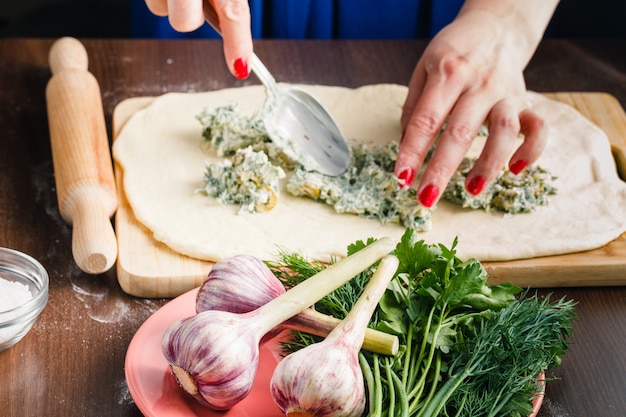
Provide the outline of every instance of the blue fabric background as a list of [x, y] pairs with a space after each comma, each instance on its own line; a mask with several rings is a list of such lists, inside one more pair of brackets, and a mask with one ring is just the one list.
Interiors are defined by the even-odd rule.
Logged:
[[[408, 39], [432, 36], [455, 17], [463, 1], [459, 0], [249, 0], [252, 19], [251, 25], [253, 38], [298, 39]], [[151, 14], [147, 8], [144, 0], [131, 0], [131, 35], [136, 38], [219, 38], [207, 23], [192, 33], [179, 33], [173, 30], [165, 17], [158, 17]]]

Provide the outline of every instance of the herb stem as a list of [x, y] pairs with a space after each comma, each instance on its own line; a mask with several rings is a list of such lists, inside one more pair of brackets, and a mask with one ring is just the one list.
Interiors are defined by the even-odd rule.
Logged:
[[375, 406], [376, 402], [376, 395], [374, 377], [372, 370], [370, 366], [362, 352], [360, 352], [358, 356], [361, 369], [363, 373], [365, 383], [368, 391], [368, 396], [369, 410], [368, 417], [380, 417], [380, 414], [376, 414]]
[[[397, 417], [409, 417], [409, 406], [408, 397], [405, 388], [400, 379], [395, 372], [391, 372], [391, 378], [397, 394], [397, 403], [400, 407], [399, 413], [397, 413]], [[394, 417], [391, 413], [389, 417]], [[389, 360], [386, 361], [389, 362]]]
[[402, 371], [402, 383], [406, 388], [408, 381], [408, 375], [410, 367], [413, 339], [413, 330], [414, 326], [410, 324], [408, 328], [406, 339], [406, 348], [404, 354], [404, 367]]
[[[430, 370], [437, 347], [437, 341], [439, 337], [447, 311], [448, 304], [444, 301], [441, 311], [441, 316], [433, 335], [432, 340], [426, 361], [423, 368], [420, 378], [415, 386], [411, 391], [409, 395], [414, 399], [413, 404], [420, 399], [425, 388], [425, 383], [426, 379], [430, 373]], [[428, 335], [429, 335], [432, 318], [435, 310], [436, 304], [434, 305], [430, 312], [427, 326], [424, 331], [424, 336], [419, 356], [421, 362], [425, 352], [426, 343], [429, 338]]]
[[445, 406], [447, 401], [464, 382], [466, 378], [470, 374], [466, 369], [463, 372], [449, 377], [449, 378], [440, 389], [430, 402], [426, 403], [424, 408], [419, 411], [416, 417], [434, 417], [438, 416]]
[[[434, 376], [432, 382], [431, 387], [426, 398], [424, 399], [423, 403], [428, 403], [432, 399], [436, 392], [438, 387], [438, 380], [437, 375], [439, 375], [441, 370], [441, 352], [437, 352], [437, 357], [435, 361], [435, 368], [433, 374]], [[417, 401], [410, 405], [413, 407], [417, 407]]]
[[388, 403], [389, 405], [387, 413], [390, 416], [395, 416], [396, 396], [396, 392], [395, 385], [393, 382], [393, 372], [390, 365], [388, 360], [384, 359], [384, 363], [385, 375], [387, 381], [388, 393]]
[[383, 394], [381, 378], [380, 367], [380, 359], [378, 354], [373, 354], [374, 370], [374, 376], [376, 395], [376, 400], [375, 411], [376, 415], [382, 415], [383, 401]]

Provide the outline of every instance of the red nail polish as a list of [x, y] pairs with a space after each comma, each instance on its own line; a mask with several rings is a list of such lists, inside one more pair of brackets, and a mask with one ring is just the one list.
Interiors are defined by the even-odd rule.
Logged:
[[482, 176], [475, 176], [468, 181], [466, 187], [467, 191], [472, 195], [476, 196], [482, 192], [486, 182], [485, 178]]
[[235, 76], [240, 79], [244, 79], [248, 77], [249, 73], [248, 63], [241, 58], [239, 58], [234, 61], [233, 65], [235, 73]]
[[509, 165], [509, 169], [512, 173], [516, 175], [518, 174], [525, 169], [528, 163], [527, 161], [523, 160], [517, 160]]
[[434, 204], [438, 196], [439, 192], [438, 187], [432, 184], [429, 184], [423, 189], [419, 195], [419, 200], [422, 205], [429, 208]]
[[404, 189], [408, 188], [412, 183], [415, 177], [415, 172], [412, 168], [408, 167], [407, 167], [400, 172], [398, 176], [399, 182], [399, 186]]

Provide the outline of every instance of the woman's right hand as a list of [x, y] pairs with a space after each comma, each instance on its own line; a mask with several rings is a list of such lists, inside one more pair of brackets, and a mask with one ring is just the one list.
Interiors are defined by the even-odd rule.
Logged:
[[[526, 97], [526, 89], [523, 72], [541, 38], [558, 0], [526, 0], [522, 3], [517, 0], [466, 0], [456, 19], [440, 31], [432, 40], [418, 61], [410, 82], [401, 120], [403, 135], [394, 172], [404, 186], [410, 186], [417, 173], [424, 171], [416, 187], [419, 201], [426, 207], [431, 207], [439, 200], [449, 181], [466, 154], [483, 123], [490, 128], [484, 148], [466, 179], [465, 187], [470, 194], [477, 195], [487, 188], [507, 163], [511, 172], [517, 175], [527, 166], [533, 164], [539, 157], [546, 145], [547, 131], [541, 116], [532, 111]], [[428, 164], [424, 162], [433, 148]], [[446, 129], [439, 135], [445, 123]]]
[[248, 64], [253, 48], [250, 24], [250, 12], [247, 0], [145, 0], [150, 11], [157, 16], [168, 16], [171, 27], [180, 32], [190, 32], [199, 28], [207, 20], [219, 31], [223, 39], [225, 60], [231, 73], [240, 80], [248, 77], [250, 72]]

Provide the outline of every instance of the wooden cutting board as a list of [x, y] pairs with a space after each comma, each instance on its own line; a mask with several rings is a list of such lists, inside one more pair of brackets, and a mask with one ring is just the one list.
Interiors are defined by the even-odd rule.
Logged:
[[[125, 198], [121, 181], [123, 173], [117, 163], [115, 169], [119, 203], [115, 221], [118, 243], [117, 276], [122, 289], [131, 295], [148, 298], [174, 297], [200, 285], [211, 268], [212, 263], [191, 258], [177, 253], [151, 238], [151, 233], [136, 220]], [[626, 284], [626, 232], [617, 239], [601, 248], [591, 251], [562, 255], [512, 261], [483, 263], [489, 274], [491, 283], [510, 282], [523, 287], [606, 286]], [[619, 174], [622, 179], [626, 178], [626, 114], [616, 98], [606, 93], [559, 92], [546, 94], [546, 96], [566, 103], [572, 106], [605, 131], [611, 143]], [[152, 102], [151, 96], [126, 99], [117, 105], [113, 114], [113, 135], [115, 139], [128, 119], [136, 112]]]

